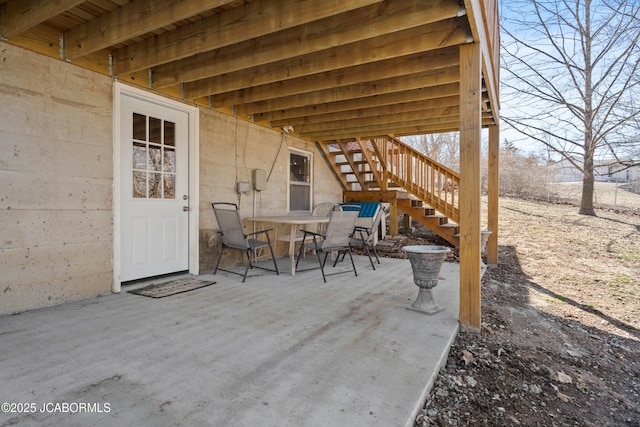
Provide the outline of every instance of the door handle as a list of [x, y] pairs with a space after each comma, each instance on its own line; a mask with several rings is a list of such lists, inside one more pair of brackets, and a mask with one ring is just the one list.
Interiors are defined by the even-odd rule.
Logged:
[[182, 210], [185, 212], [191, 211], [190, 210], [189, 206], [183, 206]]

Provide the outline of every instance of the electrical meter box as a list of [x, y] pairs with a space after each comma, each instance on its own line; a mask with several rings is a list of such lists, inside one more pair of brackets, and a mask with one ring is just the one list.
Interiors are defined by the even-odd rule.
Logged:
[[266, 186], [267, 176], [265, 171], [261, 169], [254, 169], [252, 173], [253, 185], [254, 190], [258, 191], [262, 191], [265, 190]]
[[251, 191], [251, 187], [250, 183], [246, 182], [237, 182], [237, 193], [240, 194], [246, 194], [250, 192]]

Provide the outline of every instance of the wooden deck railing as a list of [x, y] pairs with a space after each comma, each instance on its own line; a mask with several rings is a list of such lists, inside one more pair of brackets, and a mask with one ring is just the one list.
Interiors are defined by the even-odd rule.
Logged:
[[390, 181], [398, 185], [452, 220], [458, 223], [460, 218], [458, 194], [459, 184], [459, 174], [443, 165], [436, 162], [414, 149], [394, 138], [376, 138], [371, 141], [376, 155], [379, 159], [379, 168], [384, 177], [383, 181]]

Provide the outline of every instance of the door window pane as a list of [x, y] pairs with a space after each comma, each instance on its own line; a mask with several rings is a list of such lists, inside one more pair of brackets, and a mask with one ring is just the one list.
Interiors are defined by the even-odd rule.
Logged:
[[158, 173], [149, 173], [148, 176], [149, 180], [148, 187], [149, 193], [148, 198], [162, 198], [162, 174]]
[[175, 198], [175, 175], [165, 174], [164, 175], [164, 192], [163, 197], [166, 199], [171, 199]]
[[141, 140], [142, 141], [146, 141], [146, 116], [137, 113], [133, 113], [133, 130], [132, 135], [133, 139]]
[[176, 151], [170, 148], [165, 148], [164, 150], [164, 154], [163, 171], [166, 172], [175, 173], [176, 171], [176, 162], [175, 164], [176, 157]]
[[167, 146], [175, 146], [175, 123], [167, 121], [165, 121], [164, 124], [164, 144]]
[[133, 198], [146, 198], [147, 196], [146, 189], [147, 191], [147, 184], [146, 180], [147, 172], [135, 171], [133, 173]]
[[162, 142], [162, 120], [153, 117], [149, 117], [149, 142], [160, 143]]
[[146, 144], [139, 143], [133, 142], [133, 170], [147, 170], [147, 148]]
[[132, 194], [134, 198], [154, 198], [175, 199], [176, 157], [175, 123], [133, 112], [132, 123], [132, 173], [133, 183]]

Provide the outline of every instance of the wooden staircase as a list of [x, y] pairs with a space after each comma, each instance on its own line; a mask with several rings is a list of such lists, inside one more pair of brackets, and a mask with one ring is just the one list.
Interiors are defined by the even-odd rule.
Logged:
[[460, 216], [458, 200], [459, 174], [443, 165], [436, 162], [392, 136], [367, 140], [345, 142], [319, 143], [319, 147], [348, 194], [351, 201], [371, 201], [379, 197], [382, 203], [390, 200], [382, 200], [382, 194], [388, 194], [392, 189], [397, 208], [455, 246], [459, 246], [459, 222]]

